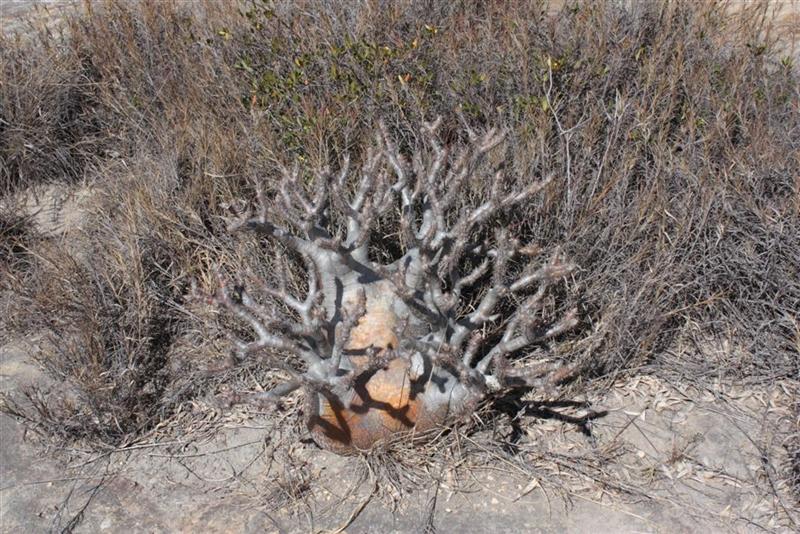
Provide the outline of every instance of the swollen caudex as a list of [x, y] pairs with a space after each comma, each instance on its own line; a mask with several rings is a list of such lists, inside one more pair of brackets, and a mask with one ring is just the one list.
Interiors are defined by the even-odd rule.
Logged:
[[[456, 421], [487, 395], [515, 387], [549, 387], [574, 375], [579, 366], [545, 363], [532, 368], [517, 368], [507, 363], [531, 345], [561, 334], [578, 324], [574, 309], [555, 321], [543, 313], [549, 288], [575, 269], [556, 250], [548, 259], [539, 259], [539, 247], [522, 245], [501, 228], [490, 231], [497, 215], [527, 201], [550, 183], [550, 178], [535, 179], [519, 190], [505, 191], [504, 173], [488, 164], [487, 154], [502, 144], [503, 134], [493, 129], [480, 136], [468, 131], [469, 141], [454, 147], [443, 147], [438, 137], [438, 120], [422, 128], [423, 143], [408, 157], [401, 153], [382, 124], [378, 129], [375, 147], [368, 152], [359, 172], [351, 172], [347, 158], [336, 175], [325, 169], [316, 173], [313, 194], [309, 194], [298, 169], [284, 170], [281, 185], [271, 198], [260, 187], [255, 211], [246, 213], [231, 225], [234, 230], [250, 230], [295, 252], [306, 268], [307, 289], [302, 297], [289, 292], [285, 273], [277, 273], [276, 284], [261, 283], [257, 297], [245, 288], [231, 289], [223, 280], [212, 300], [251, 326], [255, 340], [234, 339], [236, 359], [293, 354], [305, 363], [301, 369], [278, 365], [291, 373], [291, 379], [268, 392], [237, 395], [237, 399], [276, 403], [290, 392], [302, 388], [307, 398], [307, 424], [315, 440], [323, 447], [344, 454], [370, 449], [378, 444]], [[393, 235], [402, 249], [402, 256], [389, 263], [374, 261], [369, 253], [376, 221], [396, 213], [397, 226]], [[462, 207], [460, 194], [477, 181], [489, 185], [478, 206]], [[508, 313], [498, 313], [502, 302], [519, 303]], [[277, 201], [281, 210], [269, 209]]]
[[346, 351], [346, 364], [340, 367], [356, 378], [344, 388], [312, 393], [308, 403], [311, 413], [307, 426], [317, 442], [334, 451], [345, 453], [355, 450], [367, 450], [380, 441], [388, 440], [402, 432], [422, 433], [461, 415], [466, 407], [479, 401], [484, 395], [481, 388], [469, 388], [444, 367], [437, 369], [430, 358], [414, 350], [400, 351], [400, 338], [404, 335], [401, 324], [407, 324], [407, 317], [401, 322], [391, 304], [403, 301], [396, 298], [391, 288], [383, 287], [375, 299], [367, 301], [366, 310], [351, 332]]

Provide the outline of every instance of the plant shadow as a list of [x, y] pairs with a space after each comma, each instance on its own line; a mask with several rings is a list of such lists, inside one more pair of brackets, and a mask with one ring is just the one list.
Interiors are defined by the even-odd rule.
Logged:
[[[523, 389], [510, 392], [492, 401], [492, 407], [495, 412], [507, 417], [511, 430], [503, 445], [503, 450], [510, 455], [516, 455], [519, 451], [519, 444], [526, 432], [523, 426], [524, 419], [532, 417], [540, 419], [560, 421], [575, 426], [593, 445], [595, 441], [591, 426], [592, 421], [607, 416], [609, 411], [592, 409], [590, 403], [583, 401], [564, 400], [546, 401], [534, 401], [522, 400], [530, 389]], [[564, 409], [583, 412], [578, 415], [565, 412]]]

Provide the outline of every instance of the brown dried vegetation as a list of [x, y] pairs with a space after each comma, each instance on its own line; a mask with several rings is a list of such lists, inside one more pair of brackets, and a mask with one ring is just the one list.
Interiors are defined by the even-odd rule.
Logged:
[[[243, 199], [255, 198], [255, 183], [280, 176], [281, 165], [309, 170], [338, 164], [346, 153], [360, 166], [379, 118], [404, 150], [416, 146], [422, 122], [442, 115], [442, 141], [455, 146], [466, 140], [468, 130], [508, 129], [500, 156], [516, 189], [535, 176], [555, 176], [550, 187], [498, 221], [520, 240], [548, 248], [559, 244], [581, 270], [546, 303], [548, 318], [576, 304], [581, 322], [576, 331], [517, 359], [559, 358], [592, 362], [577, 387], [599, 387], [605, 377], [625, 372], [671, 372], [698, 378], [720, 374], [746, 381], [765, 381], [800, 375], [798, 310], [800, 306], [800, 112], [796, 65], [770, 32], [767, 8], [756, 3], [731, 17], [720, 2], [636, 2], [626, 9], [613, 2], [570, 3], [553, 15], [537, 0], [487, 3], [368, 3], [357, 10], [345, 2], [293, 2], [190, 5], [178, 2], [92, 3], [65, 19], [63, 35], [47, 30], [0, 38], [0, 186], [7, 215], [0, 221], [2, 285], [8, 308], [3, 327], [51, 333], [38, 358], [66, 386], [62, 396], [31, 393], [35, 411], [11, 400], [5, 404], [61, 438], [120, 444], [141, 437], [188, 398], [242, 380], [240, 372], [203, 373], [218, 366], [226, 330], [248, 335], [237, 322], [184, 302], [193, 279], [210, 288], [217, 268], [241, 278], [271, 280], [282, 269], [298, 288], [304, 287], [294, 257], [276, 256], [273, 242], [230, 238], [225, 223]], [[44, 183], [87, 182], [100, 191], [80, 229], [68, 237], [81, 247], [38, 235], [34, 226], [20, 228], [11, 198]], [[726, 361], [711, 361], [670, 350], [678, 333], [729, 339], [738, 347]], [[402, 252], [390, 233], [372, 253], [388, 261]], [[277, 381], [267, 364], [247, 364], [270, 384]], [[473, 208], [482, 201], [479, 187], [462, 199]]]

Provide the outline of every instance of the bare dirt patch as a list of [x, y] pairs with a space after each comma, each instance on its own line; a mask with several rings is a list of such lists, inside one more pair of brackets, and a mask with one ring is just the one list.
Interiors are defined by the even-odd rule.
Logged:
[[[32, 231], [20, 236], [15, 221], [0, 249], [0, 288], [12, 274], [19, 283], [0, 298], [0, 329], [24, 316], [38, 321], [0, 340], [0, 392], [22, 401], [30, 383], [38, 409], [17, 413], [26, 424], [0, 413], [0, 531], [407, 532], [605, 531], [609, 532], [796, 531], [799, 519], [800, 441], [796, 260], [798, 219], [796, 69], [789, 56], [794, 37], [773, 50], [757, 14], [717, 31], [723, 19], [714, 7], [675, 2], [663, 10], [646, 3], [629, 12], [611, 3], [590, 3], [530, 26], [489, 2], [464, 15], [439, 2], [438, 25], [423, 11], [354, 13], [320, 1], [320, 11], [286, 9], [246, 16], [212, 1], [203, 17], [184, 2], [104, 2], [108, 9], [70, 22], [73, 39], [51, 48], [48, 11], [29, 22], [9, 22], [33, 4], [2, 2], [2, 30], [30, 31], [43, 41], [28, 48], [3, 40], [2, 118], [0, 191], [23, 191], [7, 201]], [[183, 308], [189, 277], [208, 277], [220, 261], [266, 278], [276, 249], [233, 243], [220, 222], [236, 201], [251, 197], [249, 177], [274, 173], [273, 153], [307, 161], [365, 137], [379, 112], [416, 113], [421, 102], [469, 113], [477, 125], [512, 124], [511, 167], [552, 170], [559, 181], [549, 201], [524, 213], [542, 240], [569, 235], [582, 262], [581, 284], [588, 289], [586, 324], [598, 327], [588, 348], [599, 364], [556, 403], [517, 397], [474, 413], [471, 427], [453, 429], [440, 441], [401, 456], [340, 457], [319, 449], [308, 436], [297, 413], [300, 397], [289, 397], [286, 410], [222, 409], [216, 395], [225, 387], [266, 388], [281, 375], [266, 365], [245, 367], [211, 384], [201, 375], [224, 358], [225, 345], [209, 343], [200, 318]], [[48, 346], [38, 323], [54, 324], [48, 340], [72, 340], [79, 322], [89, 342], [40, 358], [37, 345]], [[666, 350], [693, 327], [737, 343]], [[797, 2], [781, 3], [777, 31], [794, 36]], [[357, 19], [353, 38], [315, 23], [321, 17], [338, 24]], [[274, 41], [251, 41], [253, 31], [274, 32], [282, 49], [275, 54]], [[66, 432], [36, 435], [43, 421]]]
[[[171, 441], [144, 441], [121, 451], [83, 453], [78, 450], [62, 451], [56, 459], [47, 457], [25, 436], [24, 427], [2, 414], [2, 523], [4, 532], [59, 530], [71, 525], [84, 532], [112, 531], [303, 532], [334, 531], [346, 525], [346, 532], [419, 532], [431, 523], [443, 532], [553, 532], [591, 530], [599, 532], [720, 532], [760, 530], [790, 531], [798, 519], [797, 501], [787, 485], [789, 462], [784, 442], [794, 422], [791, 404], [797, 397], [800, 384], [789, 381], [747, 388], [724, 382], [689, 386], [648, 375], [615, 383], [607, 392], [589, 398], [593, 407], [609, 412], [582, 427], [553, 417], [560, 409], [551, 407], [527, 416], [532, 422], [518, 454], [523, 458], [533, 442], [540, 463], [527, 473], [520, 466], [487, 457], [484, 465], [473, 462], [469, 470], [444, 470], [440, 483], [418, 487], [393, 504], [391, 496], [374, 497], [375, 486], [363, 459], [341, 457], [318, 449], [310, 440], [285, 448], [274, 417], [251, 412], [222, 413], [201, 402], [187, 407], [192, 417], [177, 416], [170, 424], [186, 427]], [[40, 378], [37, 369], [25, 361], [28, 348], [19, 342], [0, 348], [3, 393]], [[620, 454], [597, 470], [580, 466], [588, 450], [615, 448]]]
[[10, 34], [16, 32], [25, 33], [36, 27], [57, 28], [64, 10], [78, 4], [80, 0], [4, 0], [0, 5], [0, 31]]

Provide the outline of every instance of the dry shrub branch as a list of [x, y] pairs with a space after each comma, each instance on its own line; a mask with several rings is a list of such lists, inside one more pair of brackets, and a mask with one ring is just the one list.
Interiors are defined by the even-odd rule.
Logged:
[[[508, 130], [502, 162], [516, 180], [509, 188], [523, 190], [535, 177], [554, 176], [551, 186], [505, 215], [501, 222], [516, 239], [547, 246], [558, 243], [579, 269], [556, 297], [578, 300], [579, 335], [550, 347], [555, 356], [570, 354], [594, 362], [576, 387], [601, 387], [604, 377], [645, 371], [724, 376], [756, 382], [800, 374], [800, 278], [800, 91], [793, 57], [774, 35], [766, 3], [755, 2], [733, 16], [724, 2], [665, 1], [568, 3], [554, 14], [539, 1], [391, 3], [308, 2], [185, 3], [156, 1], [88, 3], [65, 19], [61, 33], [45, 30], [0, 37], [0, 186], [5, 211], [0, 224], [3, 295], [14, 305], [3, 327], [49, 332], [51, 340], [39, 357], [51, 374], [66, 384], [64, 395], [31, 396], [35, 410], [15, 407], [62, 439], [86, 438], [116, 444], [140, 437], [187, 399], [225, 383], [237, 388], [244, 375], [232, 371], [210, 378], [202, 371], [218, 366], [225, 344], [222, 332], [242, 326], [185, 303], [191, 278], [210, 286], [215, 268], [276, 283], [276, 266], [296, 276], [301, 264], [275, 256], [275, 243], [230, 239], [223, 220], [240, 211], [239, 200], [254, 198], [256, 182], [276, 183], [281, 167], [334, 168], [348, 153], [355, 168], [364, 164], [376, 122], [382, 118], [402, 151], [419, 144], [422, 122], [442, 115], [439, 133], [445, 146], [466, 142], [470, 131]], [[49, 183], [88, 184], [98, 192], [78, 230], [62, 240], [43, 235], [13, 200]], [[703, 344], [715, 338], [730, 340], [737, 349], [721, 360], [667, 350], [687, 331]], [[462, 200], [473, 207], [482, 202], [478, 187]], [[386, 258], [400, 251], [387, 235]], [[276, 378], [255, 362], [267, 383]]]

